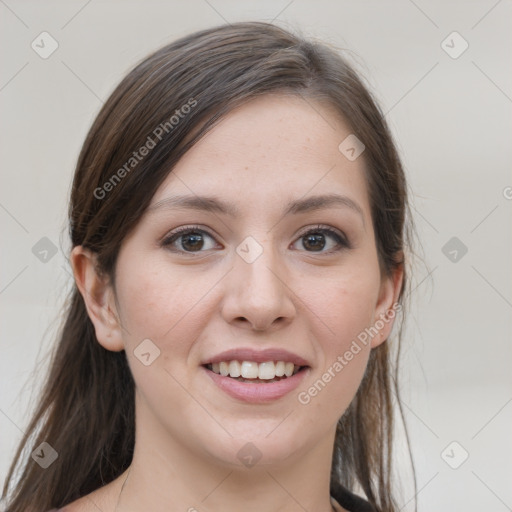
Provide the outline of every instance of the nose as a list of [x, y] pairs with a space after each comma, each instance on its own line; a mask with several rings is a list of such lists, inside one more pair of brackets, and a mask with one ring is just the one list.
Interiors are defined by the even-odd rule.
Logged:
[[270, 331], [281, 328], [290, 323], [296, 314], [296, 309], [293, 299], [293, 292], [286, 283], [287, 275], [283, 265], [279, 264], [277, 255], [273, 253], [269, 247], [265, 247], [261, 255], [254, 261], [249, 263], [236, 253], [234, 267], [227, 277], [225, 293], [222, 303], [222, 317], [231, 325], [257, 331]]

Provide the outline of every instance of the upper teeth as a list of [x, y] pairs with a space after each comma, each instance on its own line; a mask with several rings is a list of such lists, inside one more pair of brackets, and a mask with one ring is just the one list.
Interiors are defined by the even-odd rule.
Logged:
[[284, 376], [289, 377], [296, 373], [300, 368], [300, 366], [296, 366], [291, 362], [278, 361], [276, 362], [271, 361], [260, 363], [249, 361], [234, 361], [225, 361], [218, 363], [212, 363], [211, 366], [212, 371], [223, 376], [238, 377], [242, 377], [248, 379], [253, 379], [257, 378], [265, 380], [270, 380], [276, 377], [280, 377]]

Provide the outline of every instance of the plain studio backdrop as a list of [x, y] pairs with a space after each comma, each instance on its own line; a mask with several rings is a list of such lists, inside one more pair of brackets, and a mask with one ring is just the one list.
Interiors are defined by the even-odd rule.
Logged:
[[[0, 82], [2, 181], [0, 192], [0, 218], [2, 237], [0, 284], [1, 317], [0, 484], [3, 480], [27, 420], [34, 382], [28, 380], [35, 368], [41, 377], [58, 323], [61, 305], [71, 281], [67, 259], [66, 208], [72, 175], [86, 132], [105, 99], [129, 69], [151, 51], [190, 32], [228, 22], [247, 20], [271, 21], [342, 48], [376, 94], [397, 141], [413, 193], [413, 212], [423, 248], [424, 262], [417, 265], [403, 361], [404, 406], [417, 468], [419, 511], [503, 511], [512, 509], [512, 454], [511, 241], [512, 177], [510, 173], [512, 109], [512, 6], [510, 1], [326, 1], [286, 0], [237, 2], [233, 0], [149, 1], [7, 1], [0, 1], [0, 38], [4, 49]], [[406, 483], [402, 499], [403, 511], [411, 509], [413, 494]], [[396, 459], [405, 476], [408, 464], [400, 449]]]

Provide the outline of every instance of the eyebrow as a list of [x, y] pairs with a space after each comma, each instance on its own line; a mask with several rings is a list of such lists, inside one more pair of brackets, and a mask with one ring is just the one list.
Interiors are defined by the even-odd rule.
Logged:
[[[237, 207], [214, 196], [179, 195], [166, 198], [155, 203], [147, 209], [151, 212], [160, 209], [187, 209], [224, 214], [234, 217], [238, 215], [239, 211]], [[289, 202], [284, 209], [283, 216], [294, 214], [304, 213], [334, 207], [343, 207], [351, 209], [360, 215], [364, 225], [364, 214], [360, 205], [348, 196], [336, 194], [327, 194], [323, 195], [317, 195]]]

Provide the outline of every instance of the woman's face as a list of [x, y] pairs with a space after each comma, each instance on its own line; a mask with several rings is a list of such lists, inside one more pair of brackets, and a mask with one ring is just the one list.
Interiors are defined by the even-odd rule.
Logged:
[[[392, 322], [389, 318], [376, 336], [367, 333], [395, 302], [400, 283], [380, 276], [362, 155], [354, 160], [351, 151], [340, 152], [339, 146], [352, 132], [328, 107], [296, 97], [273, 95], [256, 99], [231, 113], [184, 156], [157, 191], [147, 212], [121, 247], [116, 269], [115, 307], [123, 329], [112, 336], [126, 352], [137, 390], [137, 428], [163, 452], [177, 448], [225, 465], [244, 464], [251, 458], [263, 465], [278, 461], [292, 461], [313, 449], [331, 450], [337, 421], [356, 394], [371, 350], [388, 337]], [[261, 374], [259, 381], [243, 382], [211, 371], [208, 363], [238, 360], [249, 378]], [[293, 363], [304, 368], [294, 376], [268, 382], [276, 372], [276, 364], [257, 365], [266, 361]], [[226, 367], [236, 375], [237, 363], [211, 368], [225, 373]], [[101, 343], [112, 349], [115, 344], [111, 338]]]

